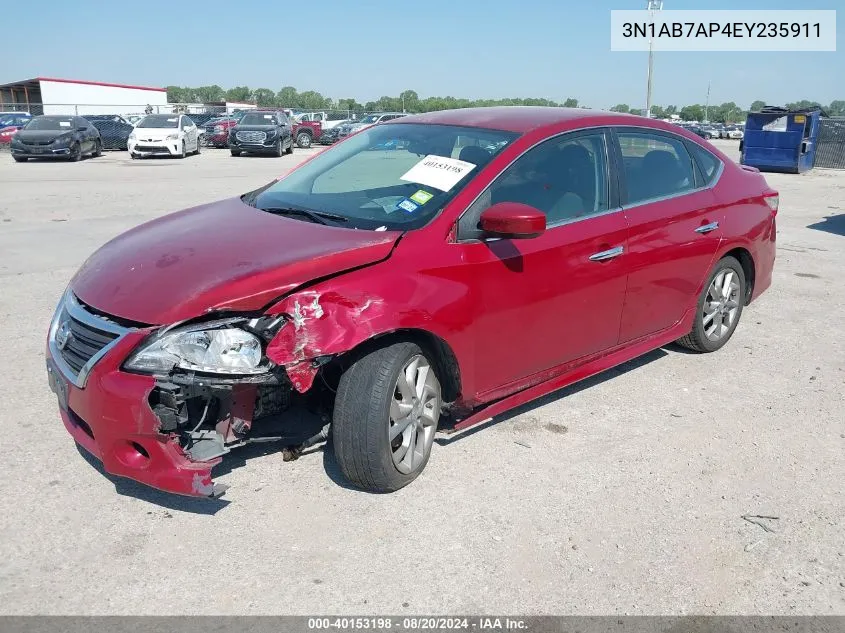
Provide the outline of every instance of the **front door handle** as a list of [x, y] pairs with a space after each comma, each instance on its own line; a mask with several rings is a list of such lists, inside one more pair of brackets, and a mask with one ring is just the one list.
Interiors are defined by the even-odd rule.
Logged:
[[695, 229], [695, 233], [696, 232], [700, 234], [705, 234], [713, 231], [719, 228], [719, 222], [713, 222], [708, 224], [701, 226]]
[[590, 256], [589, 259], [591, 261], [606, 261], [617, 257], [624, 253], [624, 246], [617, 246], [617, 247], [596, 253]]

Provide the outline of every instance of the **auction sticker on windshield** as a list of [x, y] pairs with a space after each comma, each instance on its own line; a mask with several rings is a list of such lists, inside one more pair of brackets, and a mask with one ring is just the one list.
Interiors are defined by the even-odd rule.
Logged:
[[434, 196], [430, 193], [423, 190], [419, 190], [411, 196], [410, 195], [410, 199], [418, 204], [423, 205], [429, 201]]
[[434, 155], [427, 155], [400, 178], [402, 180], [417, 183], [444, 191], [448, 191], [476, 166], [475, 164], [451, 158]]

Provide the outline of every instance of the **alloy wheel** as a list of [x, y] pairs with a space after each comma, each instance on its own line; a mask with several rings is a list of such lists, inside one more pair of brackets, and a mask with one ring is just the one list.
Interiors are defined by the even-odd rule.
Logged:
[[701, 316], [704, 333], [710, 341], [718, 341], [731, 332], [739, 311], [739, 295], [741, 287], [738, 277], [734, 270], [727, 268], [719, 272], [712, 281], [705, 299]]
[[431, 449], [440, 415], [441, 399], [440, 385], [431, 366], [422, 355], [415, 355], [405, 364], [396, 381], [393, 398], [390, 403], [389, 424], [388, 430], [393, 462], [398, 471], [404, 474], [410, 474], [424, 464]]

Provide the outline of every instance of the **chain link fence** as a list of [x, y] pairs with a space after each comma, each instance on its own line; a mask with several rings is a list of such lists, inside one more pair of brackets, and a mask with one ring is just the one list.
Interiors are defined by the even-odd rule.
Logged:
[[[135, 125], [148, 114], [185, 114], [195, 122], [200, 131], [204, 145], [215, 147], [226, 147], [225, 134], [237, 121], [240, 113], [255, 108], [232, 104], [169, 103], [164, 105], [138, 104], [55, 104], [3, 102], [0, 106], [0, 152], [9, 151], [12, 137], [34, 116], [49, 115], [80, 116], [92, 122], [100, 131], [106, 149], [126, 149], [126, 140]], [[369, 114], [377, 114], [381, 111], [346, 110], [333, 109], [316, 111], [274, 107], [275, 110], [283, 110], [294, 119], [295, 124], [328, 130], [349, 122], [359, 121]]]

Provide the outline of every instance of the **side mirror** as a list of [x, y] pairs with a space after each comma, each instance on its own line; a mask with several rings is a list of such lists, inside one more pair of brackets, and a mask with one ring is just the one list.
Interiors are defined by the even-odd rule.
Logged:
[[84, 132], [88, 131], [88, 130], [87, 126], [81, 126], [77, 127], [77, 129], [78, 132]]
[[484, 232], [493, 237], [516, 239], [527, 239], [537, 237], [546, 230], [546, 216], [542, 211], [525, 204], [513, 202], [500, 202], [483, 211], [480, 217], [480, 227]]

